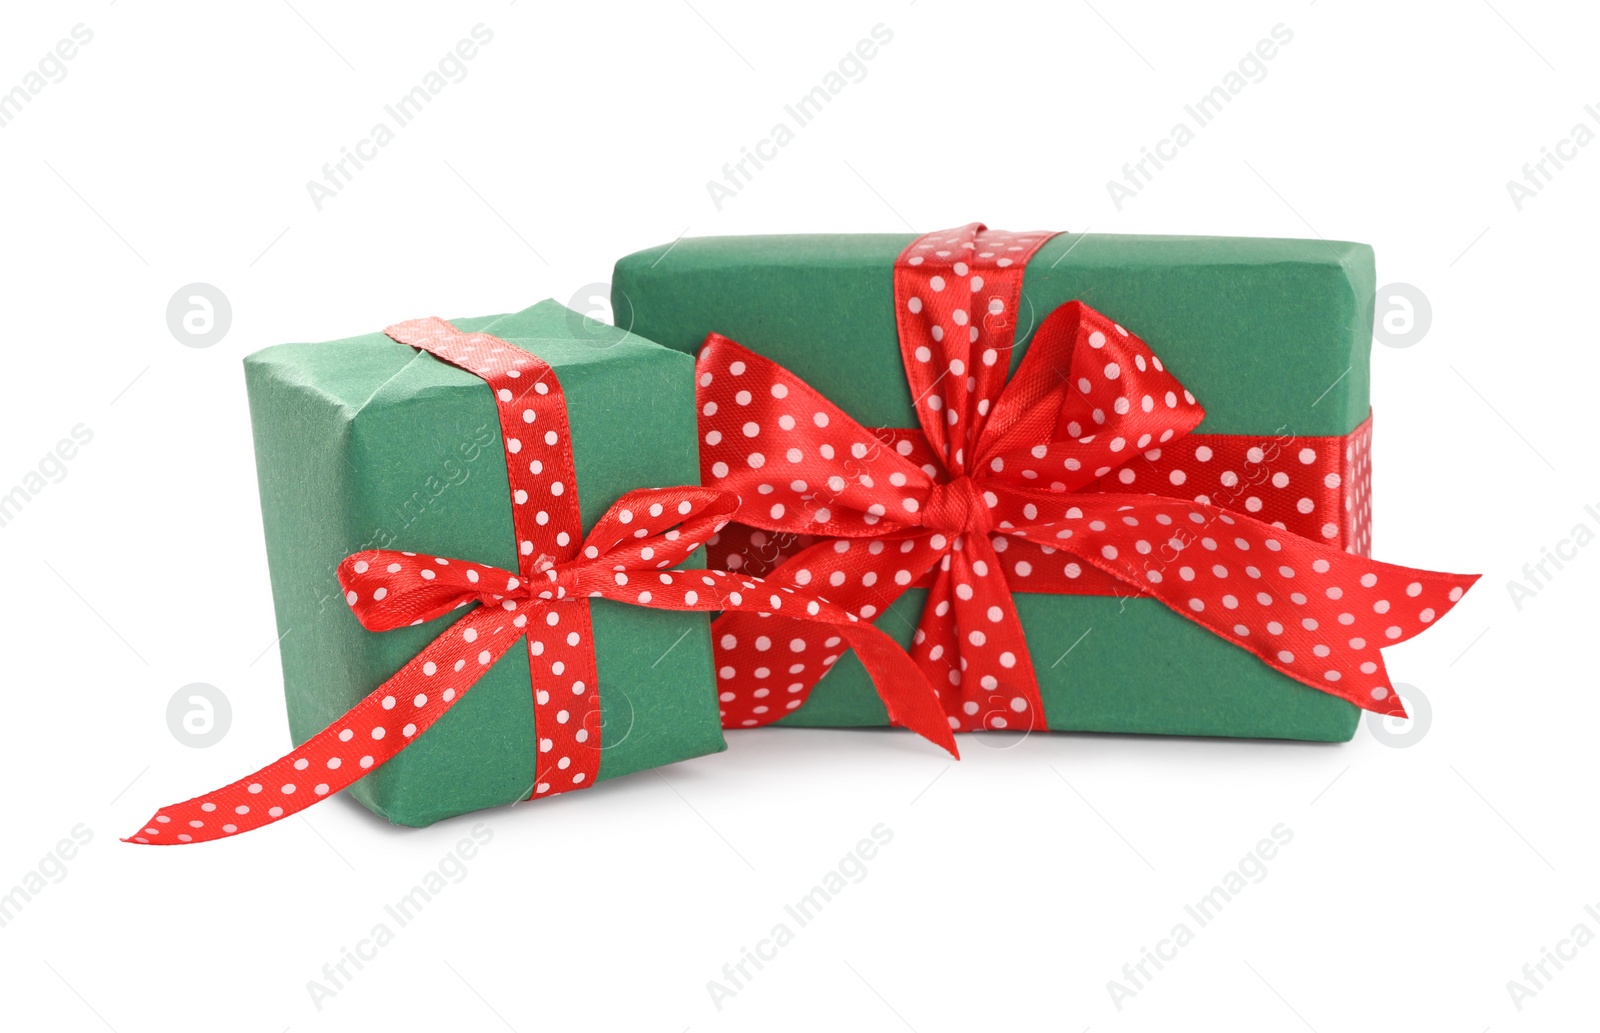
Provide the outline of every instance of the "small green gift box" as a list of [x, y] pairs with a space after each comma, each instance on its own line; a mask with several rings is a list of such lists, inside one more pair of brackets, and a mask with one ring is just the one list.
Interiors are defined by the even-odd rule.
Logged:
[[[326, 343], [275, 345], [245, 359], [266, 539], [291, 733], [298, 745], [340, 717], [408, 662], [454, 620], [453, 614], [379, 635], [363, 630], [346, 606], [335, 571], [347, 556], [366, 549], [392, 549], [467, 559], [515, 571], [518, 560], [503, 446], [494, 398], [483, 380], [429, 354], [375, 333]], [[596, 326], [551, 300], [514, 314], [454, 320], [460, 331], [489, 333], [548, 362], [566, 396], [583, 524], [587, 529], [621, 494], [643, 486], [698, 484], [692, 358], [621, 330]], [[595, 598], [591, 603], [601, 705], [601, 780], [723, 750], [706, 614], [640, 608]], [[350, 787], [357, 800], [395, 823], [420, 826], [454, 815], [524, 799], [533, 791], [538, 745], [527, 651], [513, 648], [455, 706], [397, 756]]]

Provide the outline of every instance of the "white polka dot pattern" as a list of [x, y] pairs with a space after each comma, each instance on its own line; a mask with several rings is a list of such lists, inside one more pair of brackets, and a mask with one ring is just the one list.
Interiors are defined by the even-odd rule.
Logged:
[[912, 243], [898, 259], [895, 271], [896, 318], [907, 379], [927, 441], [953, 478], [970, 471], [993, 404], [1005, 381], [1010, 365], [1025, 264], [1054, 233], [1017, 233], [989, 230], [976, 223], [954, 230], [929, 234]]
[[[777, 582], [811, 589], [863, 618], [874, 619], [911, 584], [931, 590], [911, 652], [937, 690], [952, 729], [1045, 728], [1043, 706], [1009, 590], [1125, 592], [1131, 585], [1306, 684], [1383, 713], [1401, 713], [1376, 650], [1415, 635], [1453, 605], [1476, 578], [1411, 570], [1367, 561], [1366, 430], [1346, 438], [1262, 440], [1191, 436], [1204, 411], [1141, 339], [1077, 301], [1047, 316], [1012, 380], [1003, 384], [1022, 265], [1044, 236], [992, 234], [969, 227], [923, 238], [904, 251], [896, 268], [896, 305], [903, 359], [923, 432], [869, 432], [788, 371], [718, 335], [709, 335], [698, 365], [704, 482], [740, 491], [744, 544], [758, 551], [751, 565]], [[727, 614], [714, 623], [724, 726], [750, 727], [769, 723], [802, 706], [811, 688], [838, 658], [839, 644], [819, 628], [783, 628], [790, 649], [743, 614]], [[1405, 576], [1406, 606], [1375, 596], [1366, 610], [1338, 605], [1339, 594]], [[743, 567], [747, 553], [724, 553], [726, 570]], [[973, 326], [974, 307], [993, 314], [993, 325]]]
[[[421, 349], [484, 380], [491, 389], [501, 426], [520, 577], [527, 580], [541, 567], [577, 557], [582, 530], [579, 495], [564, 396], [554, 370], [539, 357], [488, 333], [463, 333], [443, 319], [428, 318], [393, 325], [384, 331], [396, 341]], [[602, 750], [598, 676], [589, 607], [578, 606], [550, 612], [545, 619], [554, 620], [542, 642], [530, 634], [527, 646], [534, 693], [534, 723], [539, 740], [553, 744], [540, 757], [531, 795], [541, 796], [590, 787], [597, 781]]]

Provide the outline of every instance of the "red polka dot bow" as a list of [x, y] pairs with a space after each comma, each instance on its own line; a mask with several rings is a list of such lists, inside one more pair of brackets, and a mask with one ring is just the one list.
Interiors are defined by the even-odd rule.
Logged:
[[[1378, 648], [1411, 638], [1451, 608], [1477, 578], [1382, 564], [1200, 499], [1102, 491], [1097, 481], [1193, 431], [1205, 415], [1200, 405], [1138, 336], [1077, 301], [1063, 305], [1044, 319], [1014, 376], [1007, 380], [1024, 264], [1050, 234], [1001, 234], [976, 225], [921, 237], [903, 252], [895, 267], [895, 303], [903, 361], [922, 432], [873, 433], [785, 369], [714, 333], [698, 359], [703, 482], [737, 491], [744, 500], [734, 520], [801, 544], [768, 578], [811, 590], [865, 619], [876, 617], [913, 583], [930, 589], [911, 655], [937, 688], [951, 729], [1047, 728], [1035, 673], [999, 554], [1010, 546], [1029, 549], [1034, 562], [1013, 564], [1016, 576], [1047, 563], [1059, 568], [1054, 578], [1034, 578], [1035, 591], [1078, 591], [1080, 579], [1151, 596], [1293, 679], [1379, 713], [1403, 715]], [[773, 679], [753, 641], [761, 630], [745, 614], [729, 613], [715, 621], [725, 727], [763, 725], [800, 706], [824, 671], [807, 670], [789, 680], [783, 711], [766, 705]], [[785, 624], [781, 634], [809, 645], [819, 630]]]
[[271, 823], [331, 796], [404, 750], [438, 720], [508, 651], [524, 640], [530, 665], [539, 755], [529, 760], [531, 799], [589, 787], [597, 779], [602, 749], [598, 674], [588, 600], [597, 597], [655, 609], [744, 612], [761, 626], [782, 614], [785, 624], [827, 629], [790, 648], [812, 647], [823, 665], [848, 648], [862, 658], [895, 721], [956, 752], [935, 694], [913, 662], [887, 635], [845, 610], [793, 585], [776, 585], [725, 571], [673, 569], [723, 527], [739, 505], [734, 493], [700, 487], [641, 488], [618, 499], [582, 540], [564, 397], [552, 369], [538, 358], [488, 334], [464, 334], [440, 319], [390, 326], [388, 334], [481, 376], [494, 388], [504, 434], [519, 560], [517, 572], [467, 560], [385, 550], [360, 551], [341, 562], [337, 576], [356, 619], [369, 631], [380, 632], [427, 622], [466, 607], [467, 611], [394, 675], [337, 720], [277, 761], [223, 788], [159, 810], [128, 842], [171, 845], [224, 838]]

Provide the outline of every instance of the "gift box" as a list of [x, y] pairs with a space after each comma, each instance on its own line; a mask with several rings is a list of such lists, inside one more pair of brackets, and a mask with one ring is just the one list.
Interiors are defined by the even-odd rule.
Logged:
[[[1182, 448], [1150, 449], [1087, 490], [1199, 498], [1363, 557], [1369, 548], [1369, 355], [1374, 287], [1373, 252], [1366, 245], [1336, 241], [1060, 234], [1048, 238], [1026, 260], [1017, 311], [973, 313], [972, 319], [1013, 320], [1016, 345], [1008, 359], [1015, 372], [1044, 318], [1066, 302], [1080, 300], [1139, 335], [1204, 407], [1204, 418]], [[617, 323], [683, 353], [696, 354], [711, 333], [723, 335], [791, 372], [886, 442], [918, 424], [898, 323], [919, 301], [897, 295], [897, 261], [917, 237], [890, 234], [689, 238], [623, 258], [615, 266], [612, 301]], [[1341, 741], [1352, 737], [1360, 711], [1344, 698], [1307, 686], [1135, 589], [1075, 594], [1033, 592], [1001, 542], [996, 547], [1025, 635], [1049, 729]], [[854, 660], [846, 655], [780, 723], [815, 726], [883, 725], [884, 711]], [[809, 542], [793, 535], [744, 534], [730, 550], [729, 530], [712, 560], [764, 574]], [[929, 593], [912, 586], [875, 618], [877, 626], [910, 648]]]
[[[460, 557], [515, 573], [521, 560], [507, 466], [536, 453], [503, 436], [495, 392], [479, 376], [380, 332], [326, 343], [278, 345], [245, 360], [263, 514], [291, 734], [298, 745], [332, 725], [462, 616], [454, 612], [375, 635], [349, 613], [361, 586], [340, 583], [358, 575], [340, 564], [368, 550], [401, 550], [424, 557]], [[564, 392], [582, 529], [588, 530], [626, 491], [648, 485], [697, 485], [698, 472], [691, 358], [620, 330], [598, 326], [548, 300], [516, 314], [455, 320], [455, 330], [487, 333], [546, 362]], [[722, 750], [706, 614], [650, 609], [596, 597], [590, 603], [600, 711], [599, 780]], [[527, 648], [507, 650], [430, 728], [349, 788], [366, 807], [398, 824], [420, 826], [454, 815], [530, 797], [551, 730], [537, 726]], [[316, 778], [290, 774], [304, 796]], [[684, 566], [703, 567], [703, 549]]]

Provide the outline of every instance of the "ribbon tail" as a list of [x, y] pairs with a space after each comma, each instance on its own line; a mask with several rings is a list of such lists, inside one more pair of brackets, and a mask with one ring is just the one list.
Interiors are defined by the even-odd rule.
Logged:
[[208, 794], [162, 808], [124, 842], [151, 845], [180, 845], [231, 837], [276, 822], [334, 795], [400, 753], [445, 714], [523, 634], [504, 610], [479, 608], [455, 623], [390, 678], [340, 718], [283, 757], [248, 776]]
[[957, 731], [994, 730], [1048, 731], [1037, 677], [1015, 604], [987, 535], [970, 535], [948, 554], [932, 587], [910, 652], [929, 680], [940, 691], [950, 726]]
[[1214, 505], [1172, 498], [1081, 493], [1056, 497], [1013, 493], [1000, 504], [1006, 518], [1026, 506], [1038, 519], [1006, 532], [1066, 551], [1162, 603], [1291, 678], [1367, 710], [1400, 717], [1406, 713], [1390, 683], [1379, 650], [1418, 635], [1454, 607], [1479, 576], [1434, 572], [1379, 562], [1300, 537]]
[[956, 754], [955, 743], [935, 686], [930, 686], [919, 667], [886, 635], [869, 624], [939, 557], [926, 535], [910, 534], [873, 543], [842, 539], [821, 542], [796, 555], [765, 580], [764, 585], [816, 597], [807, 606], [807, 616], [788, 619], [748, 611], [766, 609], [760, 605], [731, 606], [713, 624], [713, 641], [717, 651], [718, 685], [724, 728], [748, 728], [770, 724], [797, 709], [847, 648], [855, 648], [894, 724], [909, 728]]
[[959, 753], [952, 730], [936, 690], [931, 690], [920, 669], [890, 637], [870, 625], [858, 624], [841, 630], [878, 689], [892, 723], [912, 731], [945, 749], [954, 758], [959, 760]]
[[718, 645], [718, 686], [723, 725], [728, 728], [755, 728], [773, 723], [802, 706], [814, 686], [847, 649], [853, 649], [873, 683], [892, 724], [911, 730], [960, 758], [936, 688], [931, 687], [920, 668], [890, 637], [867, 623], [835, 624], [728, 610], [712, 622], [713, 641]]

